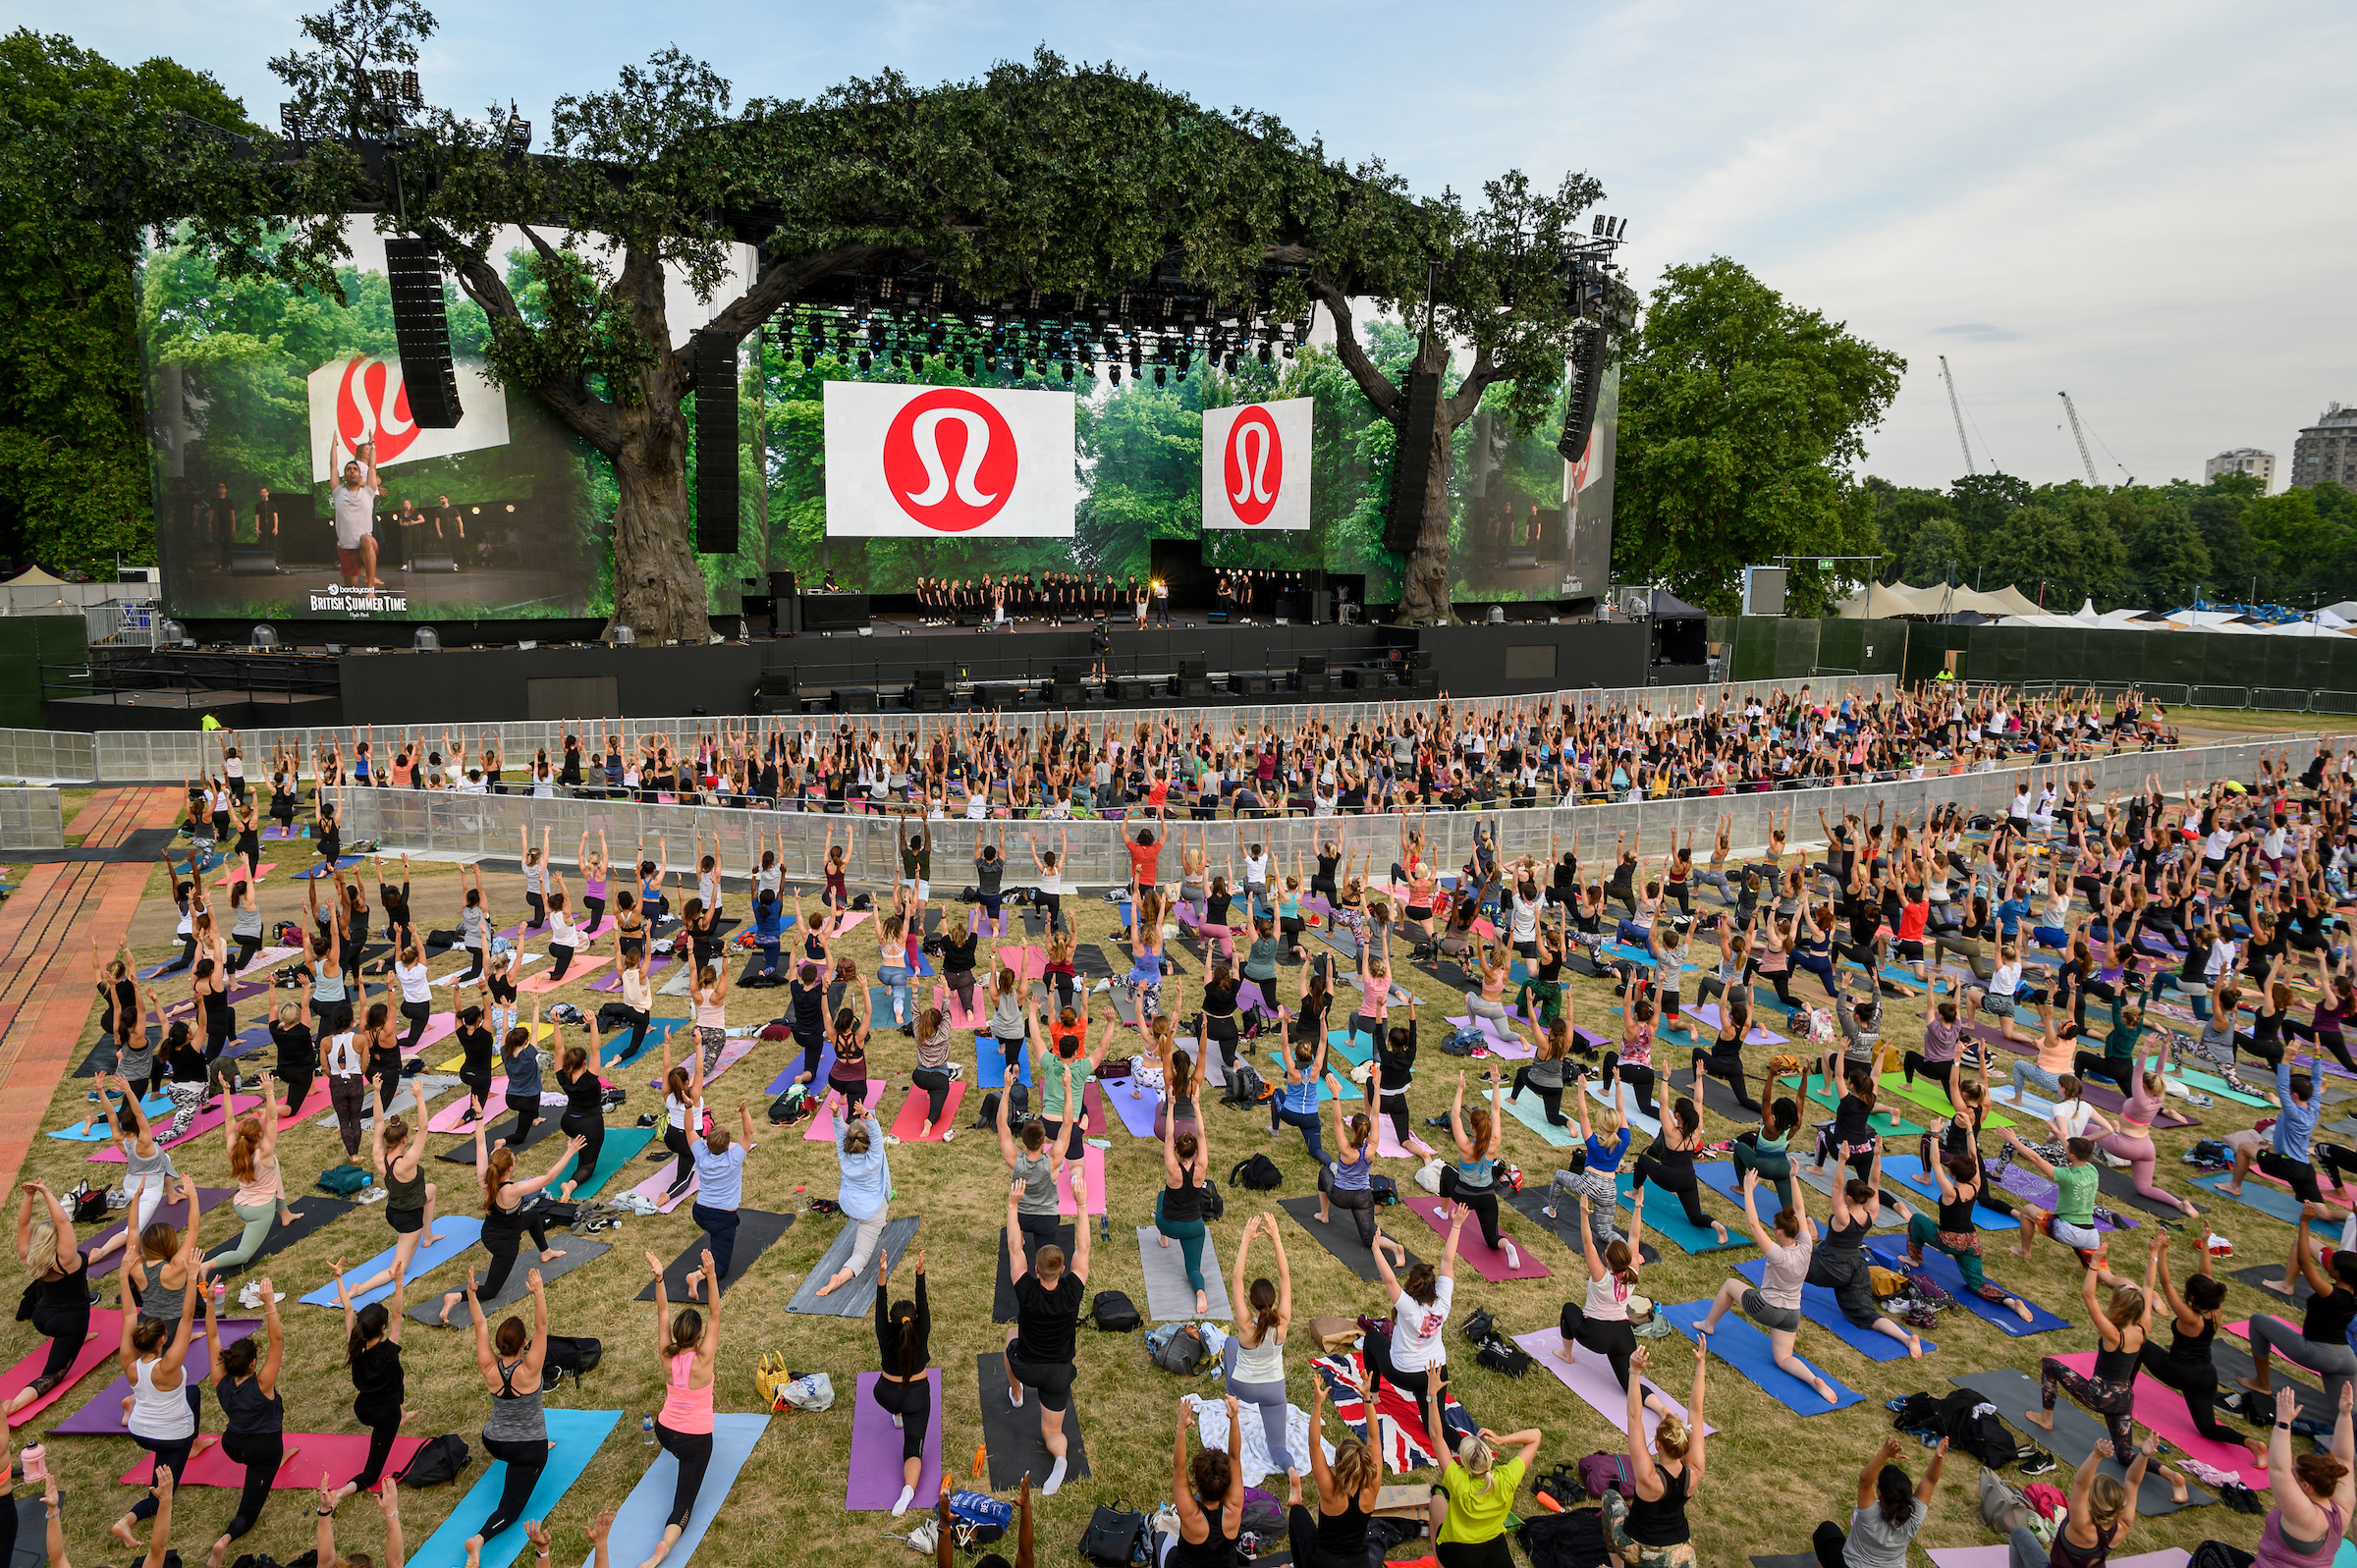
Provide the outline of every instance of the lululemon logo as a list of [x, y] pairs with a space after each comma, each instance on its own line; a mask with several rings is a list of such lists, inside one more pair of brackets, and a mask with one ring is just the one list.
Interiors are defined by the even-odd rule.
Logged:
[[1246, 525], [1256, 525], [1268, 519], [1282, 487], [1284, 475], [1284, 446], [1276, 422], [1268, 409], [1257, 404], [1245, 407], [1230, 426], [1225, 453], [1226, 495], [1236, 517]]
[[1015, 484], [1018, 462], [1015, 439], [1002, 412], [989, 402], [964, 389], [945, 388], [928, 392], [904, 404], [887, 430], [882, 459], [885, 479], [894, 499], [909, 516], [927, 528], [946, 533], [964, 533], [988, 523], [1006, 505]]
[[356, 356], [349, 361], [339, 382], [336, 421], [343, 456], [351, 456], [362, 442], [374, 440], [374, 461], [383, 465], [401, 455], [420, 435], [407, 403], [406, 388], [397, 366], [380, 359]]

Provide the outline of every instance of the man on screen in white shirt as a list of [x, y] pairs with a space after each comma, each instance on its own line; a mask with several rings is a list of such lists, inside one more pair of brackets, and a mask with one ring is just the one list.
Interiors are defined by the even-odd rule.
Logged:
[[341, 478], [332, 490], [332, 514], [337, 545], [340, 576], [344, 587], [361, 586], [380, 589], [385, 585], [377, 575], [377, 542], [373, 534], [373, 504], [383, 487], [373, 461], [373, 443], [362, 443], [356, 449], [355, 458], [344, 464]]

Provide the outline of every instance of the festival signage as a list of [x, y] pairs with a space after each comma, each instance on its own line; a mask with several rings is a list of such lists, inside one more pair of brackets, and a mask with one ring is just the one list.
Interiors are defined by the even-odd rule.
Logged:
[[1072, 537], [1077, 494], [1074, 465], [1075, 397], [1066, 393], [829, 381], [824, 392], [827, 530], [833, 536], [983, 539]]
[[1313, 400], [1306, 398], [1207, 409], [1203, 416], [1202, 466], [1202, 526], [1212, 530], [1296, 531], [1309, 529]]
[[411, 417], [399, 358], [356, 354], [328, 362], [308, 373], [307, 386], [313, 482], [331, 482], [362, 443], [373, 442], [378, 468], [504, 446], [511, 441], [505, 392], [488, 380], [477, 365], [462, 361], [454, 365], [463, 414], [457, 425], [448, 429], [419, 428]]

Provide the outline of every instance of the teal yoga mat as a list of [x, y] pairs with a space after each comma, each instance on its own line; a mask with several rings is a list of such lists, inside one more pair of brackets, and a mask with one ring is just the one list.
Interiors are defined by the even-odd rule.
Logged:
[[[1654, 1186], [1649, 1194], [1644, 1220], [1646, 1232], [1671, 1240], [1691, 1255], [1742, 1249], [1756, 1250], [1756, 1244], [1743, 1228], [1739, 1217], [1728, 1228], [1728, 1240], [1722, 1244], [1711, 1229], [1689, 1224], [1675, 1196]], [[1630, 1197], [1634, 1172], [1621, 1171], [1615, 1177], [1620, 1208], [1634, 1210]]]
[[[621, 1128], [607, 1131], [596, 1168], [574, 1189], [573, 1198], [578, 1200], [595, 1197], [615, 1174], [626, 1167], [655, 1137], [655, 1128]], [[552, 1193], [559, 1191], [572, 1174], [573, 1162], [569, 1161], [566, 1168], [548, 1188]]]
[[[523, 1518], [546, 1519], [588, 1465], [623, 1414], [620, 1410], [549, 1409], [544, 1413], [550, 1445], [547, 1463], [522, 1511]], [[409, 1555], [416, 1564], [457, 1564], [466, 1560], [465, 1542], [489, 1521], [497, 1506], [505, 1479], [505, 1464], [494, 1460], [483, 1469], [480, 1476], [439, 1527]], [[509, 1568], [529, 1544], [520, 1522], [483, 1543], [478, 1568]]]

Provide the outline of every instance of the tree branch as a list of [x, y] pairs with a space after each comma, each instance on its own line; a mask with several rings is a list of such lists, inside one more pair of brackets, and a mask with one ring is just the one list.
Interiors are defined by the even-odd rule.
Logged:
[[[865, 264], [885, 254], [885, 247], [869, 245], [843, 245], [820, 253], [778, 262], [761, 269], [752, 287], [716, 314], [706, 329], [740, 338], [759, 326], [810, 286], [835, 272]], [[673, 374], [692, 379], [693, 342], [673, 351]]]
[[[412, 220], [412, 227], [436, 247], [449, 263], [463, 293], [489, 317], [523, 327], [523, 316], [505, 281], [484, 255], [459, 242], [455, 235], [431, 221]], [[571, 428], [609, 459], [616, 456], [621, 442], [611, 406], [591, 393], [584, 378], [576, 377], [563, 380], [541, 380], [530, 388]], [[552, 246], [527, 225], [521, 229], [544, 260], [554, 264], [559, 258]]]
[[1443, 406], [1449, 429], [1453, 430], [1477, 413], [1485, 389], [1498, 379], [1499, 369], [1486, 345], [1477, 348], [1475, 357], [1457, 393]]
[[1398, 388], [1371, 362], [1357, 340], [1348, 299], [1338, 288], [1315, 274], [1309, 281], [1309, 288], [1332, 314], [1337, 332], [1337, 354], [1365, 395], [1387, 418], [1397, 418], [1405, 401]]

